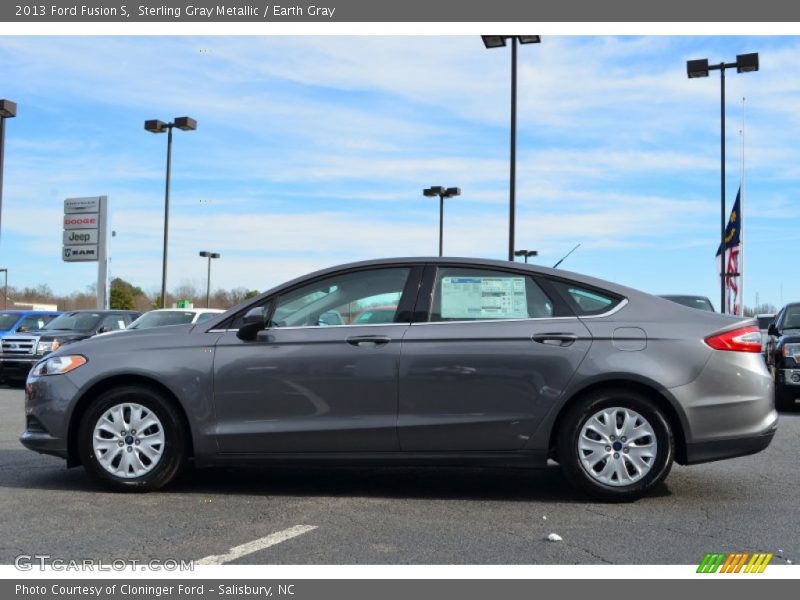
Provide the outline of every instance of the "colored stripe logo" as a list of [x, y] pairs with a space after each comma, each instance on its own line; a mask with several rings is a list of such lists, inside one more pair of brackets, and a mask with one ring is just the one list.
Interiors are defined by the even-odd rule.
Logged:
[[737, 552], [735, 553], [707, 553], [697, 568], [697, 573], [723, 573], [727, 574], [738, 573], [763, 573], [773, 557], [773, 553], [757, 553]]

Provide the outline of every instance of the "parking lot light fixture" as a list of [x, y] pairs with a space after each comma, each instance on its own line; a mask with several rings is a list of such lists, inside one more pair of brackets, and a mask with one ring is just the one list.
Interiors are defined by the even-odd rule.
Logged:
[[522, 249], [515, 252], [515, 256], [522, 256], [525, 260], [525, 264], [528, 264], [528, 258], [538, 256], [538, 251]]
[[438, 196], [440, 200], [439, 205], [439, 256], [443, 256], [443, 215], [444, 199], [461, 195], [461, 188], [455, 187], [432, 186], [423, 190], [423, 195], [427, 197], [434, 197]]
[[208, 308], [210, 308], [210, 291], [211, 259], [219, 259], [222, 254], [213, 252], [205, 251], [200, 251], [198, 256], [203, 257], [208, 259], [207, 276], [207, 283], [206, 306]]
[[736, 62], [730, 63], [709, 64], [708, 59], [696, 59], [687, 61], [687, 77], [694, 78], [708, 77], [710, 71], [720, 71], [720, 128], [721, 132], [720, 143], [721, 166], [720, 205], [720, 242], [721, 246], [720, 269], [720, 299], [721, 313], [726, 313], [726, 289], [727, 285], [725, 253], [726, 212], [725, 204], [726, 184], [725, 145], [725, 70], [735, 68], [740, 73], [754, 72], [759, 70], [759, 53], [738, 54]]
[[509, 232], [508, 261], [514, 261], [515, 239], [516, 174], [516, 140], [517, 118], [517, 43], [524, 44], [540, 43], [542, 38], [538, 35], [490, 35], [481, 37], [486, 48], [491, 49], [504, 47], [507, 40], [511, 40], [511, 74], [510, 157], [509, 198]]
[[4, 156], [5, 134], [5, 120], [9, 118], [15, 118], [17, 111], [17, 106], [15, 102], [5, 99], [0, 99], [0, 235], [2, 230], [2, 210], [3, 188]]
[[162, 269], [161, 302], [161, 308], [165, 308], [166, 304], [166, 291], [167, 269], [169, 216], [170, 185], [171, 173], [171, 156], [173, 128], [177, 128], [184, 131], [192, 131], [197, 129], [197, 121], [189, 116], [175, 118], [172, 122], [166, 123], [160, 120], [154, 119], [145, 121], [144, 129], [152, 133], [168, 133], [167, 142], [165, 197], [164, 236], [163, 246]]

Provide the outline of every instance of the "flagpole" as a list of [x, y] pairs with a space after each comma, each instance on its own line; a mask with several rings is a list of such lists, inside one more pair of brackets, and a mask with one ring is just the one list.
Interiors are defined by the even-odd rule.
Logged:
[[744, 226], [745, 182], [745, 97], [742, 97], [742, 117], [741, 140], [740, 191], [740, 284], [739, 295], [740, 299], [739, 303], [740, 309], [739, 315], [744, 317], [745, 289], [745, 230]]

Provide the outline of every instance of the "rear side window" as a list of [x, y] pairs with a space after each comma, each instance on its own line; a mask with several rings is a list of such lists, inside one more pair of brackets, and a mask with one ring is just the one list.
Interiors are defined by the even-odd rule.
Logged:
[[622, 301], [622, 297], [612, 293], [602, 290], [568, 282], [552, 280], [551, 283], [578, 316], [587, 316], [603, 314], [611, 310], [618, 305]]
[[454, 267], [443, 267], [438, 270], [430, 317], [430, 322], [500, 320], [539, 318], [548, 318], [553, 316], [554, 308], [551, 300], [531, 277], [523, 274], [500, 271]]

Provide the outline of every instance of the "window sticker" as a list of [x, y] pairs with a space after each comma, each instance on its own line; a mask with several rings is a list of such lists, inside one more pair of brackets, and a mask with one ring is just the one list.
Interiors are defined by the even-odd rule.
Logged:
[[525, 277], [443, 277], [441, 281], [441, 319], [497, 319], [528, 318]]

